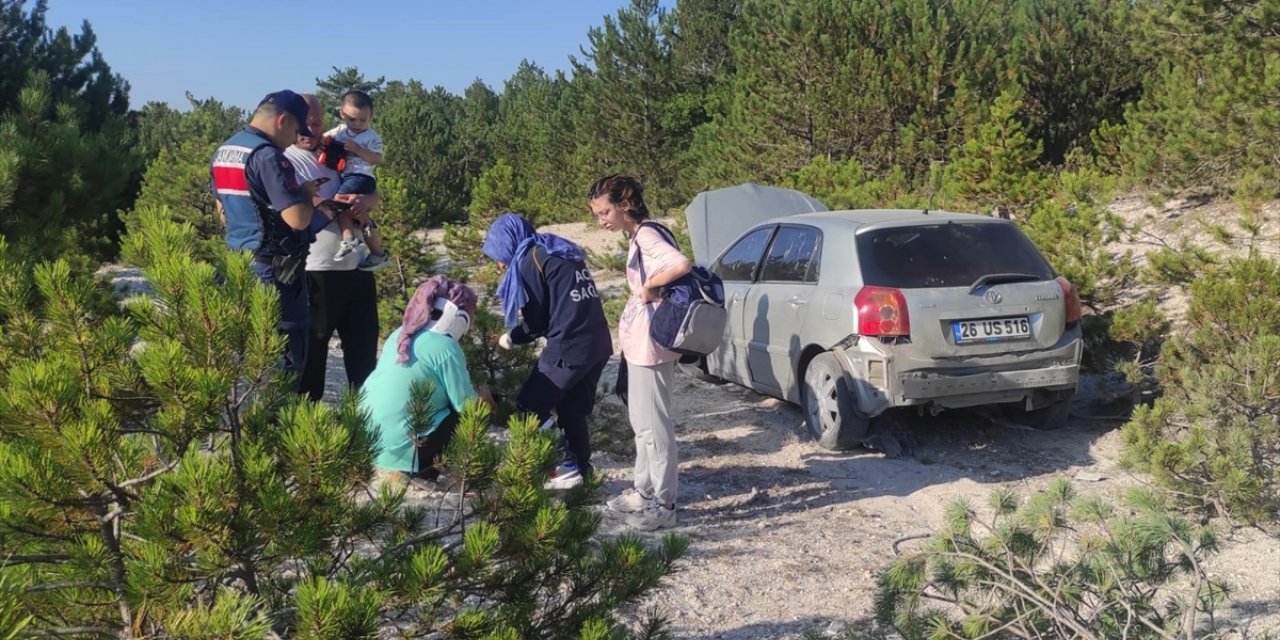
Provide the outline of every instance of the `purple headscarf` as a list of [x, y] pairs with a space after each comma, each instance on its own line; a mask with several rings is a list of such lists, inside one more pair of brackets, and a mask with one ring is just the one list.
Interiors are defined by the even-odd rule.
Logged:
[[477, 297], [473, 290], [461, 283], [449, 281], [444, 275], [435, 275], [419, 286], [405, 310], [401, 330], [397, 340], [398, 363], [403, 365], [409, 363], [413, 337], [429, 324], [437, 297], [442, 295], [473, 317], [477, 303]]

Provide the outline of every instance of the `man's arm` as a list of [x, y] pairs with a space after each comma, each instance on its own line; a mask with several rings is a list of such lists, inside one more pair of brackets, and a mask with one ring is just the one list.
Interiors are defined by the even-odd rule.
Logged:
[[313, 203], [316, 186], [314, 182], [299, 183], [292, 164], [280, 150], [272, 146], [252, 155], [246, 169], [259, 181], [268, 198], [271, 208], [279, 212], [284, 222], [295, 230], [301, 230], [326, 226], [332, 217], [323, 210], [317, 210]]

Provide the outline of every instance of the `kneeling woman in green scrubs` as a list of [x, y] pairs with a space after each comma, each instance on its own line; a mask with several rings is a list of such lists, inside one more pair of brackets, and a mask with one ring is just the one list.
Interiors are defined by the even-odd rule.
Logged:
[[[476, 304], [476, 295], [469, 287], [436, 275], [420, 286], [406, 308], [402, 325], [388, 336], [374, 371], [364, 383], [361, 407], [371, 415], [373, 428], [378, 437], [380, 450], [375, 462], [376, 468], [434, 481], [439, 473], [434, 465], [445, 449], [457, 426], [460, 412], [467, 401], [478, 396], [487, 398], [487, 393], [478, 394], [473, 386], [459, 342], [469, 329]], [[410, 423], [409, 406], [412, 386], [419, 382], [431, 384], [433, 390], [429, 401], [434, 410], [426, 431], [416, 431]]]

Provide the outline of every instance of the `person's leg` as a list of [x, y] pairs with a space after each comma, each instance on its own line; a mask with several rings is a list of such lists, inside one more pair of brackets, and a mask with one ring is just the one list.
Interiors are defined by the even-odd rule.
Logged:
[[354, 232], [354, 222], [349, 211], [345, 211], [336, 215], [336, 219], [342, 231], [342, 239], [338, 249], [334, 255], [334, 260], [343, 260], [355, 251], [362, 242], [361, 238]]
[[327, 364], [328, 345], [341, 312], [346, 289], [334, 278], [342, 272], [316, 271], [309, 271], [305, 274], [309, 281], [309, 307], [311, 322], [311, 328], [308, 332], [307, 352], [316, 355], [305, 360], [300, 381], [300, 391], [314, 401], [320, 401], [324, 395]]
[[[562, 400], [567, 390], [572, 384], [573, 370], [563, 366], [558, 362], [552, 363], [539, 358], [535, 369], [526, 381], [517, 397], [517, 411], [535, 414], [540, 424], [545, 423]], [[576, 456], [576, 452], [570, 449], [563, 430], [557, 428], [559, 460], [551, 478], [545, 486], [550, 489], [569, 489], [582, 483], [583, 474]]]
[[[308, 280], [304, 271], [291, 285], [283, 285], [277, 282], [276, 287], [280, 294], [281, 330], [286, 336], [286, 349], [284, 365], [285, 370], [294, 377], [293, 389], [302, 394], [301, 377], [309, 354], [308, 349], [310, 321]], [[314, 357], [326, 357], [328, 352], [322, 352]]]
[[343, 175], [337, 193], [342, 194], [356, 194], [360, 195], [371, 194], [376, 191], [376, 180], [371, 176], [352, 173]]
[[366, 271], [352, 270], [341, 273], [346, 299], [336, 323], [337, 332], [342, 343], [344, 366], [349, 385], [358, 389], [376, 367], [379, 326], [377, 304], [376, 281], [372, 273]]
[[629, 399], [628, 404], [631, 423], [636, 434], [637, 458], [635, 470], [635, 488], [643, 494], [652, 496], [663, 505], [672, 505], [676, 502], [678, 490], [678, 452], [673, 420], [670, 411], [670, 385], [674, 376], [674, 362], [651, 367], [639, 366], [629, 362], [628, 379]]
[[633, 488], [643, 496], [653, 496], [655, 489], [651, 469], [654, 463], [651, 458], [653, 433], [653, 424], [649, 417], [650, 411], [646, 404], [648, 395], [637, 401], [633, 385], [648, 384], [638, 381], [637, 377], [649, 379], [642, 367], [628, 363], [622, 365], [627, 367], [629, 397], [627, 405], [629, 421], [634, 434], [636, 454], [633, 470]]
[[544, 421], [551, 415], [563, 398], [567, 387], [571, 381], [572, 370], [539, 359], [517, 396], [516, 403], [517, 411], [534, 414], [540, 423]]
[[351, 241], [355, 235], [353, 231], [354, 225], [351, 216], [348, 212], [338, 213], [335, 219], [341, 230], [341, 234], [344, 241]]
[[574, 454], [582, 474], [587, 475], [593, 470], [590, 463], [591, 449], [588, 419], [594, 408], [597, 387], [604, 368], [607, 363], [607, 359], [595, 365], [574, 369], [571, 383], [556, 408], [557, 422], [563, 433], [569, 450]]
[[417, 456], [415, 473], [419, 476], [433, 481], [438, 478], [438, 471], [435, 465], [446, 449], [459, 424], [460, 418], [459, 414], [451, 409], [449, 413], [440, 424], [425, 437], [418, 440], [417, 448]]

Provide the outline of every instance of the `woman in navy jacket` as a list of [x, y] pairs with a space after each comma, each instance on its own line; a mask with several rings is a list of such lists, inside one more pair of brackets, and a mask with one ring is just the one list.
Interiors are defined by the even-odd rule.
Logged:
[[528, 344], [540, 337], [547, 339], [536, 366], [517, 397], [517, 409], [537, 415], [544, 422], [554, 413], [562, 434], [562, 458], [547, 488], [569, 488], [581, 484], [583, 475], [589, 473], [591, 451], [587, 420], [593, 409], [598, 381], [613, 350], [611, 334], [593, 278], [585, 264], [585, 255], [575, 243], [552, 234], [539, 234], [528, 220], [515, 213], [505, 213], [489, 227], [482, 252], [505, 269], [498, 291], [508, 332], [500, 340], [500, 347], [509, 348], [514, 344]]

